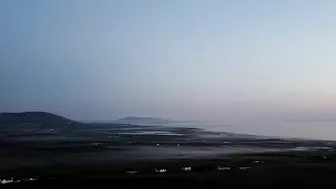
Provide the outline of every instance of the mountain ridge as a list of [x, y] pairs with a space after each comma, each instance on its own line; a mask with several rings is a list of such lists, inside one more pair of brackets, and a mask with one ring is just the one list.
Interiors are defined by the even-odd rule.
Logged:
[[0, 113], [0, 125], [4, 126], [8, 126], [21, 125], [19, 126], [28, 125], [38, 125], [42, 127], [46, 126], [47, 127], [61, 125], [66, 126], [73, 125], [77, 125], [81, 124], [81, 123], [58, 115], [46, 112], [34, 111], [29, 111], [25, 112], [6, 112]]

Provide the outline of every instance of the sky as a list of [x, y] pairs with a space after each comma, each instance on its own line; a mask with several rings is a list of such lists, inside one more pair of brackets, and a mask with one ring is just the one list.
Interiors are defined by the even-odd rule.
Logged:
[[43, 111], [55, 113], [77, 120], [111, 120], [126, 116], [144, 116], [183, 120], [215, 120], [228, 121], [247, 120], [335, 121], [336, 103], [336, 13], [336, 1], [332, 0], [174, 0], [61, 0], [54, 1], [36, 0], [1, 0], [0, 5], [0, 112]]

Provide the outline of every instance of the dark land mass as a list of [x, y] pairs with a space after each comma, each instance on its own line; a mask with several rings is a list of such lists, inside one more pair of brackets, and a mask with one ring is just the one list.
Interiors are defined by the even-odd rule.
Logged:
[[[80, 165], [58, 165], [35, 168], [36, 169], [20, 169], [20, 175], [15, 178], [29, 178], [39, 174], [38, 180], [33, 182], [17, 183], [5, 186], [14, 187], [43, 188], [47, 186], [48, 188], [71, 187], [86, 187], [103, 188], [107, 187], [116, 188], [132, 188], [136, 187], [157, 188], [185, 187], [192, 188], [217, 188], [234, 187], [263, 188], [285, 188], [310, 187], [331, 188], [335, 187], [335, 182], [334, 178], [336, 167], [336, 156], [335, 152], [320, 152], [270, 153], [228, 156], [220, 158], [204, 159], [197, 159], [163, 160], [122, 163], [91, 165], [86, 164]], [[185, 172], [182, 168], [186, 166], [193, 168], [190, 172]], [[166, 169], [167, 173], [157, 173], [155, 169]], [[12, 172], [11, 176], [17, 174], [17, 172]]]
[[21, 113], [0, 113], [0, 128], [5, 128], [16, 129], [18, 130], [28, 128], [26, 129], [31, 129], [35, 128], [37, 129], [42, 128], [40, 129], [47, 128], [55, 128], [59, 129], [64, 128], [74, 128], [78, 126], [84, 126], [84, 124], [60, 116], [45, 112], [23, 112]]
[[[158, 188], [186, 187], [191, 188], [223, 188], [233, 186], [245, 186], [251, 188], [291, 188], [301, 186], [336, 187], [334, 176], [336, 172], [336, 143], [332, 141], [275, 138], [220, 132], [211, 132], [200, 129], [190, 128], [147, 126], [141, 126], [126, 124], [92, 123], [88, 124], [74, 121], [52, 114], [40, 112], [15, 113], [0, 114], [0, 179], [8, 179], [12, 177], [22, 182], [2, 185], [0, 187], [16, 188], [58, 188], [62, 187], [125, 188], [143, 187]], [[27, 178], [36, 178], [36, 181], [27, 181]]]

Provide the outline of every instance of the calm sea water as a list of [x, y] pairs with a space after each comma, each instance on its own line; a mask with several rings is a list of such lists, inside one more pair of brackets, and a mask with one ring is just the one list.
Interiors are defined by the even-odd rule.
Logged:
[[241, 134], [249, 134], [265, 136], [272, 136], [290, 138], [318, 139], [325, 140], [336, 140], [336, 122], [263, 122], [235, 123], [213, 122], [202, 122], [197, 123], [193, 122], [194, 123], [180, 123], [168, 124], [165, 126], [188, 127], [203, 128], [203, 129], [211, 131], [229, 132]]

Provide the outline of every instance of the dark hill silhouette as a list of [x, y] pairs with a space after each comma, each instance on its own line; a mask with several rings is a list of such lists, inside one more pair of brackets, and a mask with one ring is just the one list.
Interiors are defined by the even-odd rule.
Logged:
[[2, 127], [13, 126], [17, 126], [34, 127], [38, 126], [39, 127], [45, 127], [50, 128], [57, 127], [61, 127], [76, 126], [81, 125], [81, 123], [68, 119], [64, 117], [45, 112], [21, 112], [19, 113], [0, 113], [0, 124]]

